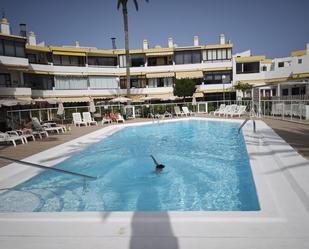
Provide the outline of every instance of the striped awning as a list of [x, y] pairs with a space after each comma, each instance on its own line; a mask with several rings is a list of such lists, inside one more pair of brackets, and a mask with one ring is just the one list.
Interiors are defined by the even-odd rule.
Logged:
[[113, 97], [111, 96], [92, 96], [93, 99], [110, 99]]
[[176, 72], [176, 78], [179, 79], [190, 78], [188, 79], [203, 78], [203, 72], [201, 71], [189, 71], [185, 72]]
[[201, 92], [196, 92], [192, 95], [197, 98], [204, 97], [204, 94]]
[[85, 102], [89, 102], [91, 101], [90, 97], [73, 97], [71, 98], [59, 98], [59, 100], [63, 103], [78, 103]]
[[86, 56], [86, 53], [79, 52], [75, 52], [59, 51], [53, 51], [53, 54], [57, 55], [61, 55], [74, 56]]
[[160, 73], [150, 73], [146, 74], [146, 77], [149, 78], [160, 78], [173, 77], [175, 76], [174, 72], [162, 72]]

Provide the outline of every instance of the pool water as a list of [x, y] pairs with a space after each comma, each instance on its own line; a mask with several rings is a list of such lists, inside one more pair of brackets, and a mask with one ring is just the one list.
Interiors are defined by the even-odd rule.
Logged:
[[[239, 124], [231, 122], [195, 120], [182, 121], [127, 127], [73, 155], [55, 167], [99, 177], [91, 181], [74, 176], [66, 175], [50, 171], [46, 171], [0, 195], [0, 212], [52, 212], [75, 211], [255, 211], [260, 209], [245, 143], [242, 134], [237, 132]], [[154, 156], [158, 161], [166, 166], [162, 173], [155, 173], [155, 167], [150, 155]]]

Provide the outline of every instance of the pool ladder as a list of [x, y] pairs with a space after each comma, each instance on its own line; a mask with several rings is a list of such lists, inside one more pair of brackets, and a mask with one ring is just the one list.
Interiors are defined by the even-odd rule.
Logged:
[[238, 131], [239, 134], [240, 132], [246, 123], [250, 120], [252, 120], [253, 124], [253, 131], [255, 134], [256, 130], [256, 123], [254, 119], [250, 118], [246, 118], [239, 128]]

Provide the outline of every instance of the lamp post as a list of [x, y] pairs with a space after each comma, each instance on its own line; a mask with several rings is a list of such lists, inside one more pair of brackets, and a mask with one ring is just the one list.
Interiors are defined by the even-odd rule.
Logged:
[[224, 75], [222, 75], [222, 79], [223, 93], [223, 101], [225, 104], [225, 80], [226, 76]]

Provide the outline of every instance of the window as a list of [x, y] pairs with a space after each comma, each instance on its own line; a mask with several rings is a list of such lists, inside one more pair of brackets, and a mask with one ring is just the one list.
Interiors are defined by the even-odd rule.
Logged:
[[95, 56], [92, 56], [88, 57], [88, 65], [101, 66], [117, 66], [117, 57], [107, 57]]
[[19, 42], [15, 42], [16, 56], [17, 57], [25, 57], [25, 47], [24, 43]]
[[126, 56], [124, 55], [119, 55], [119, 65], [121, 68], [126, 67]]
[[37, 63], [37, 61], [36, 54], [27, 54], [27, 56], [30, 64], [31, 63], [35, 63], [33, 64]]
[[280, 68], [284, 67], [284, 62], [279, 62], [278, 65], [279, 69]]
[[201, 53], [198, 49], [198, 51], [179, 51], [175, 52], [175, 63], [178, 64], [188, 64], [201, 63]]
[[261, 72], [260, 71], [260, 62], [248, 62], [246, 63], [237, 63], [236, 66], [236, 73], [239, 74], [257, 73]]
[[11, 79], [10, 74], [6, 73], [1, 73], [0, 76], [0, 87], [10, 87], [11, 85]]
[[54, 86], [54, 80], [53, 76], [48, 75], [32, 74], [28, 73], [24, 73], [23, 78], [24, 76], [24, 83], [27, 87], [38, 90], [52, 90], [53, 86]]
[[15, 56], [15, 50], [14, 43], [13, 41], [5, 40], [4, 43], [4, 47], [5, 55], [8, 56]]
[[232, 49], [228, 49], [227, 52], [227, 59], [232, 59]]
[[75, 56], [59, 55], [53, 55], [53, 61], [54, 65], [69, 66], [84, 66], [84, 58], [79, 56]]
[[88, 77], [69, 76], [55, 76], [55, 89], [79, 89], [77, 90], [87, 89], [88, 87]]
[[302, 64], [302, 59], [298, 59], [298, 64]]
[[[146, 84], [146, 77], [144, 76], [131, 76], [130, 79], [130, 87], [133, 88], [145, 88]], [[126, 87], [126, 77], [121, 77], [120, 80], [120, 87], [121, 89], [125, 89]]]
[[[226, 49], [221, 49], [222, 53], [222, 59], [227, 59], [227, 56]], [[218, 51], [219, 51], [219, 50], [218, 49]]]
[[145, 58], [144, 54], [132, 54], [131, 57], [131, 66], [134, 67], [143, 67], [145, 64]]
[[300, 87], [300, 95], [305, 95], [306, 93], [306, 87], [304, 86], [302, 87]]
[[293, 87], [292, 90], [292, 95], [300, 95], [300, 88], [298, 87]]
[[118, 80], [116, 77], [100, 76], [90, 76], [89, 78], [90, 88], [93, 89], [113, 89], [118, 88]]
[[272, 96], [276, 96], [276, 92], [277, 94], [276, 90], [277, 89], [272, 89]]
[[282, 89], [282, 96], [288, 96], [289, 94], [289, 89]]
[[25, 42], [10, 40], [8, 40], [0, 39], [0, 55], [16, 57], [21, 57], [25, 58]]
[[171, 77], [167, 77], [169, 78], [154, 78], [148, 79], [148, 87], [152, 88], [161, 87], [172, 87], [173, 85], [173, 78]]
[[0, 55], [4, 55], [3, 41], [0, 39]]
[[231, 82], [232, 80], [232, 71], [214, 71], [212, 72], [206, 72], [204, 75], [204, 82], [207, 84], [226, 84]]
[[262, 69], [262, 71], [267, 71], [267, 66], [263, 66]]
[[232, 57], [232, 49], [210, 49], [206, 50], [205, 55], [204, 54], [205, 49], [203, 52], [203, 60], [209, 60], [207, 61], [218, 60], [222, 60], [231, 59]]
[[242, 67], [243, 69], [243, 64], [241, 63], [237, 63], [236, 66], [236, 72], [237, 74], [241, 74], [243, 71]]

